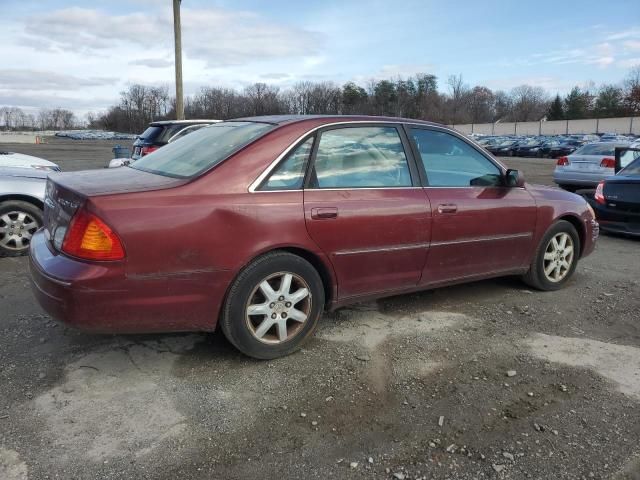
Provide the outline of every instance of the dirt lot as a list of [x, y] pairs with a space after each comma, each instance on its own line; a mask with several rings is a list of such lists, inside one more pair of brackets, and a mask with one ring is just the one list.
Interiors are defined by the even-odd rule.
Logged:
[[[218, 334], [131, 336], [96, 336], [79, 333], [52, 322], [35, 304], [29, 289], [26, 258], [0, 260], [0, 479], [175, 478], [200, 479], [288, 478], [505, 479], [640, 479], [640, 243], [627, 238], [603, 236], [594, 254], [581, 262], [570, 285], [560, 292], [542, 293], [529, 290], [517, 279], [502, 279], [396, 297], [340, 310], [324, 317], [317, 335], [299, 354], [271, 362], [257, 362], [241, 356]], [[43, 145], [1, 146], [58, 161], [64, 170], [104, 167], [114, 142], [56, 141]], [[550, 184], [553, 160], [505, 159], [506, 163], [525, 172], [528, 180]]]

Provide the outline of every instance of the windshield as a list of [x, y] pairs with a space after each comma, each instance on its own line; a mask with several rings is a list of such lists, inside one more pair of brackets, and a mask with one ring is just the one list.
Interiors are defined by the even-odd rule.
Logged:
[[214, 166], [275, 126], [266, 123], [246, 122], [222, 122], [198, 130], [163, 147], [131, 164], [131, 168], [167, 176], [181, 178], [191, 178]]

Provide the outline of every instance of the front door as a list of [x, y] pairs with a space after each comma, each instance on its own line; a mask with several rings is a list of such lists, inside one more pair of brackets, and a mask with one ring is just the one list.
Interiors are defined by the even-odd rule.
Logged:
[[524, 187], [507, 187], [504, 183], [502, 169], [491, 159], [470, 143], [460, 137], [435, 128], [410, 128], [410, 136], [425, 173], [427, 185], [425, 189], [433, 210], [432, 233], [428, 259], [420, 283], [425, 285], [441, 283], [514, 270], [526, 266], [531, 251], [537, 213], [534, 199]]
[[356, 125], [327, 129], [320, 133], [304, 193], [304, 207], [307, 230], [314, 241], [331, 259], [338, 280], [338, 297], [342, 299], [408, 288], [417, 285], [425, 263], [430, 235], [430, 208], [423, 189], [419, 186], [417, 172], [409, 152], [405, 151], [401, 128], [391, 125]]

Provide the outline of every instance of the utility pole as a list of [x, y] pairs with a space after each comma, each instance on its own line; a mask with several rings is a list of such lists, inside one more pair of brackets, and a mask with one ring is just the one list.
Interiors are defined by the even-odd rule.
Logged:
[[174, 33], [175, 55], [175, 75], [176, 97], [176, 120], [184, 120], [183, 84], [182, 79], [182, 59], [181, 36], [181, 29], [180, 10], [181, 0], [173, 0]]

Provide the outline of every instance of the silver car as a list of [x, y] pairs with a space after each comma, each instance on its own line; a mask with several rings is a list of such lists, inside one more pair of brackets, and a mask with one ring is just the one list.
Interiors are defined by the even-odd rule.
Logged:
[[43, 222], [43, 214], [42, 214], [47, 176], [51, 169], [30, 168], [15, 166], [8, 167], [0, 165], [0, 256], [15, 256], [22, 255], [28, 252], [29, 244], [33, 234], [40, 228]]
[[14, 152], [0, 151], [0, 167], [5, 167], [28, 168], [49, 171], [61, 171], [58, 165], [45, 159], [38, 157]]
[[571, 154], [567, 156], [558, 158], [553, 176], [554, 182], [564, 189], [573, 191], [580, 188], [595, 188], [600, 181], [607, 177], [615, 174], [615, 147], [629, 146], [629, 142], [599, 142], [586, 144], [579, 148]]

